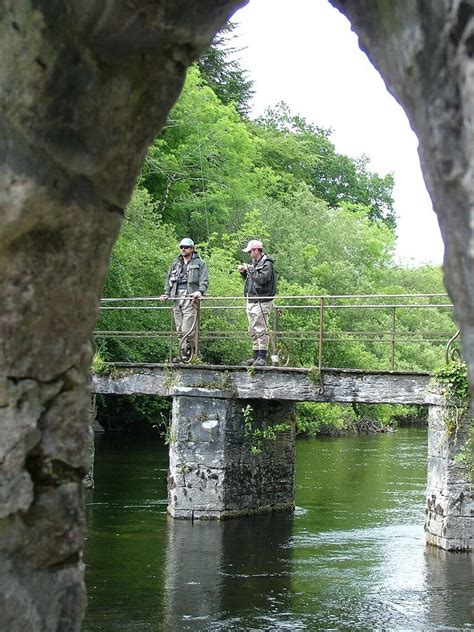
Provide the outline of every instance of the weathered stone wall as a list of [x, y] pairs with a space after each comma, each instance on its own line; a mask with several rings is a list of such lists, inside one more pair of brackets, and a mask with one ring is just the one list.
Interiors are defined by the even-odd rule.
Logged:
[[429, 413], [428, 448], [428, 479], [425, 529], [428, 543], [447, 550], [472, 550], [474, 543], [474, 491], [470, 473], [467, 469], [465, 461], [458, 460], [468, 437], [468, 426], [472, 418], [472, 411], [460, 422], [456, 431], [449, 433], [447, 427], [447, 416], [453, 412], [443, 406], [430, 406]]
[[[295, 457], [294, 448], [294, 425], [293, 406], [292, 402], [268, 401], [255, 401], [182, 396], [174, 398], [172, 422], [169, 434], [170, 454], [168, 493], [168, 510], [173, 517], [185, 519], [222, 519], [240, 515], [292, 509], [294, 501], [293, 491]], [[249, 404], [252, 408], [252, 419], [255, 428], [264, 428], [280, 423], [289, 423], [290, 430], [278, 434], [277, 440], [264, 440], [261, 445], [261, 454], [252, 454], [252, 446], [259, 447], [251, 436], [247, 435], [242, 411]]]
[[90, 341], [110, 252], [146, 149], [160, 129], [183, 84], [186, 68], [210, 42], [216, 29], [224, 23], [238, 2], [231, 0], [140, 0], [133, 2], [22, 0], [5, 0], [0, 3], [0, 329], [0, 456], [1, 472], [0, 503], [0, 596], [1, 626], [10, 632], [78, 630], [85, 605], [81, 552], [85, 535], [82, 480], [89, 467], [88, 374], [91, 358]]
[[94, 471], [95, 449], [94, 439], [95, 431], [95, 427], [99, 425], [97, 421], [97, 414], [96, 397], [93, 393], [90, 398], [89, 413], [89, 469], [84, 478], [84, 484], [87, 489], [92, 489], [94, 486]]

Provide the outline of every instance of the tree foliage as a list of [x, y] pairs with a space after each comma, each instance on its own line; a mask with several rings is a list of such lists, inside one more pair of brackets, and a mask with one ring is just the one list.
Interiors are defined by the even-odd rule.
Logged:
[[330, 140], [330, 131], [310, 124], [303, 117], [292, 115], [285, 103], [280, 103], [259, 119], [254, 129], [262, 141], [261, 159], [264, 165], [270, 166], [281, 175], [280, 188], [283, 192], [296, 188], [301, 181], [305, 182], [315, 197], [324, 200], [332, 207], [336, 207], [342, 203], [365, 207], [368, 218], [374, 220], [381, 220], [391, 228], [395, 228], [395, 218], [392, 198], [394, 182], [392, 173], [382, 177], [368, 169], [368, 158], [364, 156], [354, 159], [336, 152], [334, 145]]
[[200, 57], [197, 64], [204, 81], [215, 93], [221, 102], [226, 105], [233, 104], [238, 112], [244, 116], [248, 114], [253, 93], [253, 81], [248, 78], [248, 73], [241, 66], [238, 54], [241, 49], [233, 45], [236, 36], [234, 32], [236, 27], [235, 23], [229, 21], [215, 36], [208, 50]]
[[229, 228], [238, 223], [240, 209], [248, 207], [255, 188], [253, 173], [255, 146], [245, 124], [233, 106], [222, 104], [212, 90], [203, 83], [197, 68], [190, 68], [188, 79], [180, 99], [171, 113], [167, 125], [149, 150], [142, 172], [142, 183], [155, 201], [164, 221], [173, 225], [178, 233], [192, 235], [195, 240], [202, 241], [214, 232], [220, 232], [223, 226]]

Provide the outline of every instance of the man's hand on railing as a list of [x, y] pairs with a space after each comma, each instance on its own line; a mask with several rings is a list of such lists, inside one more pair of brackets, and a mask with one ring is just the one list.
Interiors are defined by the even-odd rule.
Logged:
[[199, 291], [195, 291], [190, 295], [192, 299], [192, 306], [197, 310], [199, 306], [199, 302], [201, 297], [202, 297], [202, 293]]
[[159, 297], [159, 301], [163, 302], [164, 301], [170, 298], [169, 295], [165, 294], [163, 294]]

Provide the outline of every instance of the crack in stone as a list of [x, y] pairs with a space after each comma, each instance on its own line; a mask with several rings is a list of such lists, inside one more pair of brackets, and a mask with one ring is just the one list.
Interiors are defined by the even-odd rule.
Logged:
[[123, 208], [113, 203], [108, 201], [104, 201], [104, 203], [106, 207], [106, 211], [113, 214], [117, 214], [122, 218], [124, 217], [125, 213]]
[[453, 26], [451, 30], [450, 37], [451, 42], [454, 46], [458, 45], [473, 15], [473, 9], [469, 2], [461, 1], [458, 6]]
[[29, 474], [35, 486], [43, 488], [48, 487], [57, 487], [65, 483], [74, 482], [81, 482], [84, 477], [86, 472], [83, 468], [74, 467], [59, 459], [51, 459], [45, 456], [39, 451], [33, 449], [27, 457], [25, 463], [25, 467]]
[[[79, 372], [79, 368], [74, 364], [73, 364], [64, 371], [64, 372], [50, 380], [41, 380], [36, 377], [26, 375], [24, 376], [11, 376], [9, 375], [5, 376], [5, 379], [15, 385], [17, 385], [25, 381], [31, 381], [36, 383], [42, 386], [52, 385], [59, 380], [64, 380], [64, 376], [71, 371], [75, 370]], [[68, 381], [72, 381], [70, 377], [67, 377]]]
[[51, 571], [59, 571], [65, 568], [70, 567], [75, 567], [82, 559], [80, 553], [74, 553], [59, 562], [56, 562], [49, 565], [45, 565], [44, 567]]

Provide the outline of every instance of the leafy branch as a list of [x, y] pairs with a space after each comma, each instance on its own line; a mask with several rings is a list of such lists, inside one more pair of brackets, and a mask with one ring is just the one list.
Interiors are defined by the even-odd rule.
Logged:
[[254, 412], [251, 406], [247, 405], [242, 410], [244, 420], [245, 434], [250, 442], [250, 452], [254, 455], [258, 455], [262, 453], [264, 441], [275, 441], [281, 433], [290, 430], [290, 425], [286, 423], [275, 424], [264, 428], [254, 428]]

